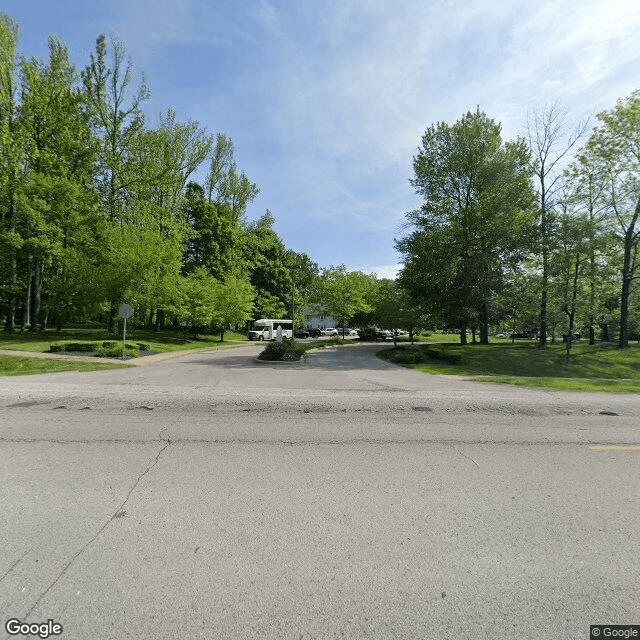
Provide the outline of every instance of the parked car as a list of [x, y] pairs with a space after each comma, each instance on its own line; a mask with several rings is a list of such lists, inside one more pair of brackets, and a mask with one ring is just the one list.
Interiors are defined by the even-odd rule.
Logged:
[[381, 330], [376, 328], [368, 327], [359, 330], [358, 334], [361, 340], [372, 341], [385, 340], [391, 336], [390, 332]]
[[310, 336], [310, 332], [306, 330], [302, 329], [298, 329], [300, 330], [295, 330], [294, 335], [295, 338], [305, 339], [309, 337]]
[[321, 330], [316, 328], [313, 328], [308, 330], [309, 336], [313, 338], [317, 338], [321, 336], [322, 335], [322, 331]]
[[322, 335], [325, 336], [337, 336], [338, 332], [336, 328], [327, 328], [323, 330], [322, 331]]

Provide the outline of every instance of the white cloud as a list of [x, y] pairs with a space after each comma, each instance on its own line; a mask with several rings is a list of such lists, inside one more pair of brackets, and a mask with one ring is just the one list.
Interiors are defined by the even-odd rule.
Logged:
[[395, 280], [399, 272], [403, 265], [401, 264], [392, 264], [388, 265], [381, 265], [373, 266], [369, 265], [349, 267], [350, 270], [359, 271], [369, 274], [372, 273], [378, 276], [378, 278], [385, 278]]

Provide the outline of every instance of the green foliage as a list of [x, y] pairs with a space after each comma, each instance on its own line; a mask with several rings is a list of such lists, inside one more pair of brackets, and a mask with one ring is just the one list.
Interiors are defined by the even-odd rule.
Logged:
[[422, 353], [425, 357], [432, 360], [444, 362], [450, 364], [459, 364], [463, 358], [460, 353], [452, 353], [444, 349], [427, 348], [423, 348]]
[[403, 256], [405, 265], [400, 278], [401, 285], [426, 312], [439, 316], [442, 322], [463, 328], [472, 324], [483, 327], [483, 339], [487, 340], [493, 295], [503, 287], [505, 272], [518, 264], [531, 237], [534, 198], [529, 175], [529, 154], [523, 140], [502, 141], [500, 125], [479, 111], [466, 114], [454, 124], [438, 123], [425, 132], [418, 155], [414, 159], [414, 188], [425, 199], [420, 209], [407, 214], [416, 231], [396, 243]]
[[224, 203], [207, 201], [204, 196], [204, 189], [196, 183], [189, 183], [182, 208], [188, 224], [186, 250], [184, 260], [187, 271], [201, 266], [206, 268], [213, 277], [221, 279], [228, 273], [239, 266], [239, 249], [241, 238], [241, 229], [237, 223], [234, 212], [230, 206]]
[[68, 352], [93, 352], [97, 350], [97, 345], [93, 342], [68, 342], [64, 344], [64, 350]]
[[215, 316], [213, 320], [216, 326], [221, 329], [222, 340], [224, 337], [224, 332], [230, 325], [240, 326], [250, 319], [254, 308], [255, 290], [246, 276], [236, 275], [228, 275], [224, 282], [215, 283], [214, 292]]
[[343, 326], [348, 326], [352, 318], [357, 314], [365, 314], [371, 312], [374, 307], [377, 280], [375, 275], [369, 275], [356, 271], [348, 271], [344, 265], [325, 269], [316, 281], [313, 299], [314, 306], [336, 319]]
[[418, 350], [398, 349], [393, 356], [393, 362], [400, 364], [414, 364], [423, 362], [424, 360], [422, 353]]
[[[123, 353], [122, 346], [109, 348], [107, 347], [99, 347], [96, 352], [98, 357], [104, 357], [115, 358], [122, 357]], [[125, 357], [140, 357], [140, 350], [137, 345], [126, 344], [125, 349]]]
[[255, 313], [257, 317], [270, 318], [287, 317], [287, 309], [291, 309], [291, 298], [293, 286], [291, 273], [286, 261], [287, 257], [285, 248], [282, 241], [273, 229], [274, 221], [272, 213], [268, 211], [254, 223], [245, 226], [241, 244], [243, 268], [249, 276], [250, 281], [256, 291]]
[[628, 348], [629, 317], [633, 282], [637, 277], [640, 265], [637, 255], [640, 242], [640, 89], [624, 99], [619, 99], [614, 109], [599, 113], [597, 117], [601, 124], [594, 129], [581, 157], [581, 169], [595, 168], [602, 186], [600, 198], [604, 209], [604, 217], [620, 251], [620, 283], [619, 306], [620, 328], [619, 347]]
[[49, 351], [53, 353], [65, 351], [65, 345], [63, 344], [58, 343], [54, 343], [50, 345]]
[[299, 361], [305, 350], [304, 346], [299, 343], [293, 338], [283, 337], [282, 342], [269, 342], [263, 351], [257, 358], [268, 361]]

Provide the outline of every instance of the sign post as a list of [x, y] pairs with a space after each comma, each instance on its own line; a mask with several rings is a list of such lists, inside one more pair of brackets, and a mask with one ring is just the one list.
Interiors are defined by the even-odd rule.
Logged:
[[127, 318], [131, 317], [133, 313], [133, 309], [130, 305], [125, 303], [119, 307], [119, 316], [124, 319], [123, 340], [123, 352], [122, 359], [125, 360], [126, 336], [126, 326]]

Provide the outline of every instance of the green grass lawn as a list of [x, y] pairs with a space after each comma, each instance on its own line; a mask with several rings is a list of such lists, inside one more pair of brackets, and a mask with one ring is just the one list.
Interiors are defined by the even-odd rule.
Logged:
[[[110, 336], [104, 328], [82, 328], [63, 328], [59, 334], [53, 329], [49, 329], [45, 332], [32, 333], [22, 333], [16, 332], [12, 334], [0, 333], [0, 349], [20, 351], [47, 352], [52, 343], [102, 341], [111, 340], [122, 341], [122, 333], [118, 336]], [[190, 335], [185, 342], [182, 333], [173, 331], [160, 331], [156, 333], [149, 331], [137, 329], [132, 331], [127, 329], [127, 342], [144, 342], [150, 344], [150, 351], [155, 353], [212, 347], [230, 346], [247, 341], [246, 336], [238, 333], [226, 332], [224, 342], [220, 341], [220, 335], [202, 335], [196, 340]]]
[[[431, 345], [432, 349], [438, 350], [446, 357], [460, 357], [459, 364], [448, 363], [425, 357], [423, 362], [403, 365], [415, 370], [438, 375], [457, 375], [480, 381], [559, 389], [593, 391], [640, 392], [640, 345], [633, 345], [622, 351], [611, 345], [574, 344], [569, 362], [566, 358], [564, 344], [548, 345], [546, 349], [539, 349], [533, 341], [511, 343], [507, 341], [501, 344], [477, 345], [442, 344]], [[429, 349], [428, 345], [403, 346], [404, 352]], [[380, 354], [393, 362], [395, 354], [393, 349], [387, 349]]]
[[112, 369], [127, 368], [133, 365], [124, 364], [106, 363], [98, 361], [94, 362], [35, 358], [15, 356], [0, 355], [0, 376], [33, 375], [33, 374], [50, 373], [69, 371], [98, 371]]

